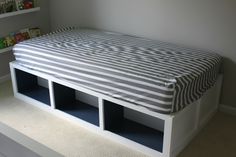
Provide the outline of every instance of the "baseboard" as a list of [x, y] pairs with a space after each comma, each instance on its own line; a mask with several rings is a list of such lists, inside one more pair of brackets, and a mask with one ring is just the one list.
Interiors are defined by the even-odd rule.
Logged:
[[0, 83], [2, 83], [11, 79], [11, 75], [9, 74], [6, 75], [1, 77], [0, 78]]
[[223, 105], [221, 104], [219, 108], [220, 111], [228, 114], [235, 115], [236, 117], [236, 107], [234, 107]]
[[[45, 156], [56, 157], [63, 157], [62, 155], [51, 149], [28, 137], [24, 135], [16, 130], [0, 122], [0, 135], [3, 137], [7, 137], [3, 139], [8, 139], [9, 141], [0, 141], [0, 145], [1, 143], [2, 142], [6, 142], [1, 144], [3, 145], [4, 143], [5, 147], [4, 151], [4, 156], [36, 156], [34, 157], [39, 156], [47, 157]], [[18, 151], [16, 153], [13, 151], [13, 153], [9, 153], [13, 150]], [[0, 157], [2, 151], [0, 150]], [[5, 155], [5, 153], [9, 154], [10, 155]], [[14, 155], [17, 154], [19, 155]]]

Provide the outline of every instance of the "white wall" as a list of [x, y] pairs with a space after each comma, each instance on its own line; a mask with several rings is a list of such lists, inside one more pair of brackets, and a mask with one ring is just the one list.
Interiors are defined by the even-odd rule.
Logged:
[[[26, 14], [19, 15], [11, 17], [5, 18], [0, 19], [0, 37], [7, 35], [11, 32], [15, 32], [23, 28], [36, 27], [36, 26], [41, 28], [42, 30], [42, 32], [48, 32], [50, 29], [49, 7], [49, 1], [47, 0], [40, 0], [39, 3], [40, 8], [41, 6], [41, 10], [38, 12], [37, 12]], [[9, 74], [9, 62], [15, 59], [12, 53], [13, 52], [4, 52], [6, 53], [0, 54], [0, 78], [5, 75]]]
[[85, 26], [103, 29], [141, 36], [154, 39], [176, 43], [187, 46], [210, 50], [212, 50], [220, 54], [224, 57], [224, 82], [221, 102], [224, 104], [236, 107], [236, 33], [236, 0], [72, 0], [68, 1], [60, 0], [51, 0], [50, 3], [51, 25], [53, 29], [63, 26], [74, 25]]

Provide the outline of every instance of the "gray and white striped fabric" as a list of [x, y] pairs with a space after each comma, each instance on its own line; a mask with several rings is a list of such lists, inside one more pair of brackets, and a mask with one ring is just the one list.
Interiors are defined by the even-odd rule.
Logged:
[[156, 41], [115, 33], [99, 31], [95, 30], [68, 28], [37, 38], [22, 42], [14, 46], [14, 54], [18, 63], [26, 67], [55, 76], [56, 77], [73, 83], [91, 90], [105, 94], [115, 98], [127, 101], [137, 105], [140, 105], [153, 111], [161, 113], [168, 114], [179, 111], [189, 104], [200, 98], [206, 90], [210, 88], [216, 80], [218, 74], [221, 61], [221, 57], [216, 54], [188, 48], [181, 47], [173, 44]]

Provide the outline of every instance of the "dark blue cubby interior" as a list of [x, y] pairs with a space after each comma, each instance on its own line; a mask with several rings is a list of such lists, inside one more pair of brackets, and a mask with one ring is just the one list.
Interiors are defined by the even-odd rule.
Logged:
[[[113, 103], [109, 101], [103, 100], [104, 108], [104, 120], [105, 130], [109, 131], [118, 135], [136, 142], [155, 150], [163, 153], [163, 139], [164, 137], [163, 132], [146, 126], [137, 122], [128, 119], [124, 117], [124, 109], [126, 108], [118, 104]], [[55, 105], [56, 109], [60, 110], [66, 113], [83, 120], [88, 122], [94, 125], [99, 126], [99, 110], [96, 106], [96, 104], [87, 104], [80, 101], [76, 99], [76, 90], [54, 82], [53, 86]], [[50, 105], [49, 89], [38, 85], [38, 77], [23, 71], [15, 69], [17, 88], [19, 93], [20, 93], [37, 100], [45, 104]], [[138, 112], [137, 110], [133, 112]]]
[[124, 117], [124, 107], [114, 103], [108, 101], [104, 101], [105, 129], [121, 136], [141, 144], [158, 151], [161, 152], [163, 151], [163, 132], [156, 130], [138, 123], [125, 118]]
[[50, 106], [50, 99], [49, 92], [48, 88], [43, 87], [39, 85], [38, 86], [37, 76], [33, 75], [23, 71], [16, 69], [15, 68], [16, 80], [18, 92], [29, 97], [30, 97], [43, 103]]
[[53, 83], [54, 93], [55, 103], [56, 109], [60, 110], [71, 115], [81, 119], [97, 126], [99, 126], [99, 113], [98, 108], [93, 106], [89, 104], [84, 103], [78, 100], [76, 100], [76, 97], [75, 90], [71, 88], [55, 83]]

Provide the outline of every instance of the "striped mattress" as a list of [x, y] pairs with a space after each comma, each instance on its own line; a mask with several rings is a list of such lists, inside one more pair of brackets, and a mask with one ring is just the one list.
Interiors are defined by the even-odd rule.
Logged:
[[183, 47], [172, 44], [116, 33], [85, 29], [67, 28], [41, 37], [22, 42], [14, 46], [13, 50], [17, 62], [25, 67], [49, 74], [77, 85], [97, 92], [141, 106], [145, 108], [159, 113], [170, 114], [179, 111], [189, 104], [200, 98], [215, 82], [217, 78], [221, 61], [221, 57], [215, 53]]

